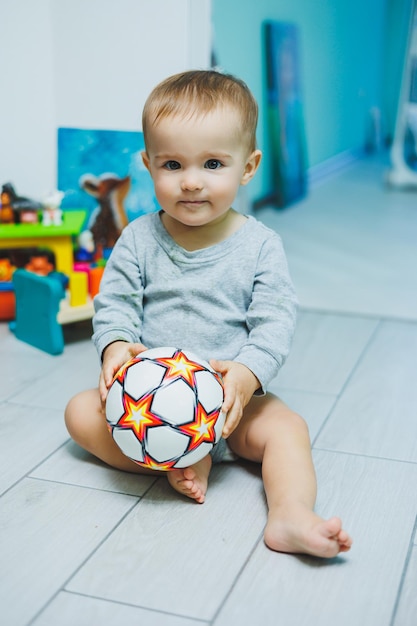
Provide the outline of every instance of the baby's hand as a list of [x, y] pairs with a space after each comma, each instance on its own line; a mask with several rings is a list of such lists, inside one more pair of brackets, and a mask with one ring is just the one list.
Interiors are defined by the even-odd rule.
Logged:
[[222, 411], [226, 413], [226, 421], [223, 430], [222, 436], [226, 438], [233, 432], [238, 425], [242, 417], [244, 408], [250, 400], [254, 392], [261, 386], [259, 381], [249, 368], [242, 364], [232, 361], [225, 361], [211, 360], [210, 363], [213, 368], [222, 375], [224, 387], [224, 401], [222, 407]]
[[117, 341], [108, 345], [104, 350], [102, 367], [100, 375], [99, 386], [100, 397], [103, 404], [104, 404], [107, 396], [108, 390], [111, 385], [114, 376], [121, 366], [128, 361], [147, 349], [142, 343], [130, 343], [123, 341]]

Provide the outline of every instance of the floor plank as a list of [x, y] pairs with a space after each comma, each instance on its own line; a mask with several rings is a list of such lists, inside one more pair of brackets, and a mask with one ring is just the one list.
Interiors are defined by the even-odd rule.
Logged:
[[359, 364], [318, 439], [315, 445], [321, 448], [417, 462], [417, 422], [416, 417], [417, 395], [417, 326], [409, 323], [384, 321], [380, 326], [368, 350]]
[[131, 624], [141, 626], [204, 626], [205, 622], [200, 620], [196, 621], [180, 617], [130, 606], [63, 592], [61, 592], [33, 623], [31, 626], [119, 626]]
[[86, 341], [66, 347], [64, 353], [50, 358], [53, 359], [51, 368], [47, 376], [38, 377], [32, 384], [28, 383], [19, 393], [19, 401], [32, 406], [49, 407], [63, 410], [71, 397], [82, 390], [88, 388], [97, 387], [100, 369], [98, 357], [90, 341]]
[[318, 187], [312, 189], [306, 198], [296, 206], [284, 211], [269, 208], [256, 213], [266, 224], [280, 233], [283, 239], [293, 280], [303, 307], [330, 312], [340, 312], [417, 320], [417, 314], [417, 220], [415, 191], [388, 189], [384, 186], [384, 170], [387, 165], [386, 155], [363, 159]]
[[277, 379], [281, 388], [296, 389], [318, 393], [336, 394], [340, 392], [347, 379], [378, 324], [378, 320], [338, 315], [331, 315], [309, 312], [301, 312], [299, 318], [291, 352]]
[[137, 499], [130, 496], [103, 492], [31, 479], [25, 479], [2, 497], [0, 512], [0, 553], [2, 557], [2, 570], [0, 590], [0, 605], [2, 609], [2, 622], [8, 626], [24, 626], [52, 598], [65, 582], [135, 504]]
[[410, 560], [408, 565], [400, 599], [393, 623], [393, 626], [415, 626], [417, 613], [417, 596], [416, 592], [417, 586], [417, 546], [414, 546], [410, 556]]
[[207, 501], [202, 505], [180, 498], [163, 482], [158, 482], [111, 536], [67, 585], [68, 590], [115, 601], [176, 614], [195, 619], [210, 620], [229, 591], [237, 575], [262, 533], [265, 522], [265, 506], [259, 473], [250, 471], [238, 465], [223, 465], [215, 467]]
[[19, 480], [51, 454], [68, 439], [68, 434], [65, 428], [61, 412], [53, 409], [43, 409], [16, 404], [2, 403], [0, 407], [1, 416], [0, 425], [0, 494]]
[[260, 543], [213, 624], [219, 626], [261, 624], [265, 626], [280, 624], [287, 626], [308, 626], [319, 624], [323, 626], [362, 624], [369, 626], [389, 626], [394, 607], [417, 510], [417, 465], [337, 454], [319, 451], [314, 454], [320, 484], [317, 510], [326, 517], [337, 512], [345, 521], [345, 526], [354, 536], [354, 544], [351, 552], [329, 561], [271, 553]]
[[74, 442], [69, 441], [30, 474], [31, 477], [108, 491], [138, 496], [142, 496], [156, 480], [154, 477], [123, 472], [109, 467], [79, 447]]
[[35, 385], [37, 380], [41, 381], [46, 379], [52, 374], [54, 367], [53, 357], [46, 355], [46, 359], [41, 353], [40, 357], [31, 350], [27, 352], [25, 350], [17, 351], [14, 348], [7, 350], [3, 348], [0, 352], [0, 357], [2, 364], [8, 364], [3, 369], [0, 379], [0, 401], [8, 400], [14, 402], [17, 398], [21, 401], [21, 394], [27, 387]]

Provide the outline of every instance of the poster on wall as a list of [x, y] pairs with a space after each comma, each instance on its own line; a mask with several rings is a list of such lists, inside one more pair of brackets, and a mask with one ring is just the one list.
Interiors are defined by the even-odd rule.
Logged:
[[65, 193], [61, 208], [85, 208], [88, 214], [87, 221], [109, 200], [118, 203], [120, 211], [124, 210], [128, 222], [141, 215], [159, 210], [154, 194], [152, 180], [142, 161], [141, 152], [144, 148], [143, 133], [135, 131], [97, 130], [90, 130], [74, 128], [58, 128], [58, 188]]
[[307, 189], [306, 152], [299, 56], [299, 40], [298, 27], [292, 23], [268, 21], [263, 23], [267, 85], [267, 120], [271, 159], [271, 193], [267, 201], [277, 207], [283, 208], [304, 197]]

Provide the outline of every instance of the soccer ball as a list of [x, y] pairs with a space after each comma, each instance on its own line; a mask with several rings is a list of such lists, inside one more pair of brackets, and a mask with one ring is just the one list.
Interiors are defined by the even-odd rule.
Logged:
[[146, 468], [166, 471], [190, 466], [206, 456], [221, 437], [225, 416], [221, 411], [224, 395], [221, 377], [208, 363], [188, 351], [170, 347], [146, 350], [122, 366], [115, 376], [108, 393], [106, 404], [106, 417], [110, 433], [122, 452], [133, 461]]

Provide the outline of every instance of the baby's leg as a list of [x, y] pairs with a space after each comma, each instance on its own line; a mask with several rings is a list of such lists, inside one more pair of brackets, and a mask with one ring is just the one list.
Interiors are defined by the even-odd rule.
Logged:
[[[91, 389], [80, 393], [70, 400], [65, 410], [65, 420], [68, 431], [75, 442], [92, 454], [111, 466], [124, 471], [161, 476], [161, 472], [144, 468], [135, 463], [123, 454], [110, 435], [97, 389]], [[209, 455], [193, 466], [180, 470], [175, 470], [167, 473], [168, 481], [176, 491], [193, 499], [200, 503], [204, 502], [211, 465], [211, 458]]]
[[311, 453], [311, 446], [307, 427], [303, 419], [294, 413], [280, 400], [271, 394], [261, 397], [253, 397], [245, 410], [244, 415], [238, 427], [228, 438], [228, 443], [233, 451], [243, 458], [262, 463], [262, 473], [269, 511], [264, 536], [266, 544], [273, 550], [295, 553], [306, 553], [323, 557], [332, 557], [341, 552], [349, 550], [352, 543], [351, 538], [342, 528], [341, 521], [336, 516], [325, 521], [314, 512], [316, 493], [316, 478]]

